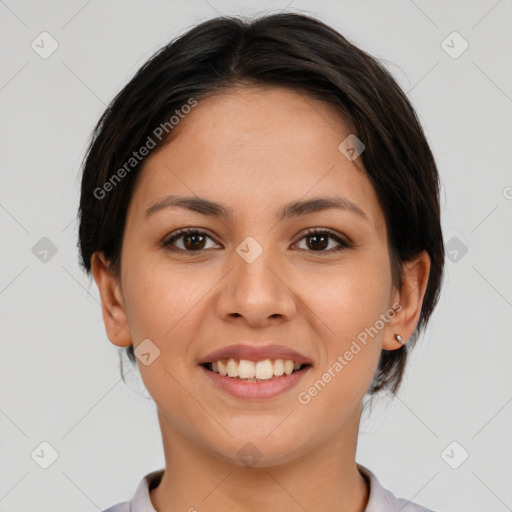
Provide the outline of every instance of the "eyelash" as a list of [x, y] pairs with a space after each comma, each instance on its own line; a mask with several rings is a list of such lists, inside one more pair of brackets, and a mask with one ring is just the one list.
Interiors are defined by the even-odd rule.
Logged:
[[[347, 240], [339, 236], [333, 231], [326, 229], [309, 228], [300, 239], [296, 243], [300, 242], [305, 238], [313, 236], [327, 236], [337, 242], [339, 246], [333, 249], [316, 251], [312, 250], [306, 250], [306, 252], [323, 253], [336, 253], [342, 250], [354, 248], [356, 246]], [[172, 243], [185, 235], [199, 235], [207, 237], [213, 240], [213, 237], [207, 232], [198, 228], [184, 228], [173, 233], [171, 237], [163, 241], [162, 245], [170, 250], [177, 252], [188, 253], [192, 255], [195, 253], [201, 253], [208, 249], [201, 249], [194, 251], [173, 247]]]

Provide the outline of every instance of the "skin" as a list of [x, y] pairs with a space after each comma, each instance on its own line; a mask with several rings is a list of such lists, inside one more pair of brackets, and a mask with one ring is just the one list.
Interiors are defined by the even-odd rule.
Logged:
[[[107, 335], [113, 344], [122, 348], [149, 339], [160, 348], [160, 356], [147, 366], [137, 361], [142, 378], [157, 407], [166, 461], [165, 473], [159, 486], [149, 494], [158, 512], [192, 509], [213, 511], [261, 511], [277, 508], [282, 511], [363, 512], [368, 499], [368, 485], [356, 467], [355, 456], [362, 401], [376, 370], [381, 351], [400, 348], [393, 335], [400, 332], [405, 342], [417, 326], [431, 263], [425, 251], [404, 266], [406, 280], [399, 291], [392, 284], [385, 218], [374, 190], [359, 160], [349, 161], [337, 147], [351, 133], [340, 114], [325, 103], [283, 88], [238, 87], [200, 101], [173, 131], [171, 141], [147, 158], [129, 207], [122, 248], [120, 277], [109, 271], [108, 263], [100, 252], [93, 254], [92, 271], [100, 292]], [[297, 387], [271, 399], [253, 401], [232, 397], [212, 385], [198, 366], [200, 358], [223, 346], [245, 342], [252, 345], [283, 344], [309, 357], [314, 365]], [[398, 301], [403, 307], [307, 406], [299, 403], [296, 394], [309, 388], [346, 351], [360, 332], [371, 326]], [[366, 219], [348, 210], [330, 209], [275, 222], [276, 209], [287, 202], [335, 194], [348, 198], [365, 212]], [[145, 211], [169, 194], [207, 198], [232, 209], [232, 219], [222, 219], [179, 208], [164, 208], [146, 218]], [[174, 252], [161, 243], [177, 230], [186, 227], [207, 229], [212, 237], [195, 243], [188, 252]], [[355, 243], [355, 247], [333, 252], [328, 250], [340, 246], [333, 238], [321, 250], [304, 234], [307, 228], [327, 228]], [[248, 235], [254, 238], [264, 250], [254, 262], [248, 264], [235, 250]], [[236, 453], [250, 441], [262, 455], [255, 467], [246, 467]], [[185, 251], [186, 237], [174, 241], [174, 246]]]

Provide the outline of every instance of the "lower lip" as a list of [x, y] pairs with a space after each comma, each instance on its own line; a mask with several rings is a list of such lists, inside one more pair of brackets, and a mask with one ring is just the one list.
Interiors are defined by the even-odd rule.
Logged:
[[267, 381], [257, 382], [245, 382], [241, 380], [237, 380], [219, 374], [209, 370], [202, 366], [200, 368], [214, 384], [224, 391], [238, 398], [251, 399], [262, 399], [275, 397], [295, 387], [304, 376], [310, 370], [311, 366], [308, 366], [302, 370]]

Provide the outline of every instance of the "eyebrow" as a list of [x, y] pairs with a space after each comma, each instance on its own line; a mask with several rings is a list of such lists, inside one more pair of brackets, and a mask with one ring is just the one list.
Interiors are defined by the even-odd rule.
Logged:
[[[338, 196], [329, 196], [327, 197], [318, 197], [307, 200], [290, 202], [282, 206], [276, 213], [276, 220], [280, 221], [285, 218], [292, 218], [307, 214], [314, 213], [329, 209], [339, 209], [352, 212], [367, 220], [368, 218], [364, 211], [351, 201], [346, 198]], [[145, 211], [145, 217], [149, 217], [157, 212], [167, 208], [176, 207], [187, 209], [205, 215], [223, 218], [227, 220], [231, 219], [233, 210], [214, 201], [198, 197], [191, 197], [169, 195], [156, 203]]]

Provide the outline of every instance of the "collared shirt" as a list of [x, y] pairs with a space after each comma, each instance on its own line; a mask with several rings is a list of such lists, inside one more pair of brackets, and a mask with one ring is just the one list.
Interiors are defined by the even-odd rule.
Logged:
[[[364, 512], [433, 512], [431, 510], [402, 498], [398, 498], [388, 490], [383, 487], [373, 473], [362, 465], [356, 463], [359, 470], [368, 481], [370, 490], [369, 499]], [[158, 486], [165, 470], [161, 469], [147, 474], [140, 482], [131, 501], [123, 502], [109, 508], [102, 512], [157, 512], [150, 499], [149, 491]]]

